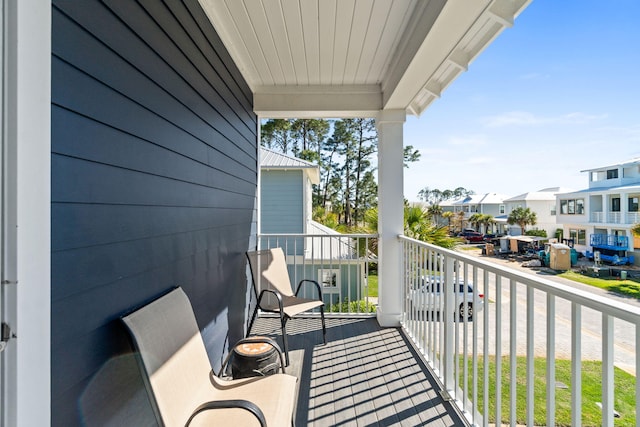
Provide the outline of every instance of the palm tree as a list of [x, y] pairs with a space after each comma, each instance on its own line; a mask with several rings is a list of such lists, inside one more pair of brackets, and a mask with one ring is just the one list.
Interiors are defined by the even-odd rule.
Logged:
[[450, 211], [447, 211], [442, 213], [442, 217], [447, 220], [448, 226], [449, 231], [451, 231], [452, 220], [455, 215], [454, 212]]
[[438, 226], [430, 220], [430, 216], [428, 212], [418, 207], [405, 207], [405, 222], [404, 229], [405, 235], [412, 238], [446, 248], [452, 248], [459, 243], [459, 239], [449, 236], [448, 229], [446, 226]]
[[441, 206], [437, 204], [432, 204], [434, 205], [430, 205], [427, 209], [427, 212], [432, 219], [434, 223], [434, 224], [438, 225], [439, 220], [438, 222], [439, 217], [443, 214], [443, 210]]
[[468, 218], [468, 222], [477, 230], [480, 224], [482, 224], [484, 220], [484, 214], [479, 213], [475, 213]]
[[482, 215], [480, 223], [483, 227], [485, 235], [486, 234], [488, 234], [491, 226], [496, 223], [496, 221], [492, 215], [488, 214], [482, 214]]
[[640, 237], [640, 223], [636, 224], [630, 229], [635, 236]]
[[464, 227], [465, 219], [465, 215], [464, 211], [460, 211], [455, 214], [456, 215], [455, 222], [459, 227], [459, 228], [461, 232]]
[[521, 229], [522, 234], [525, 235], [525, 229], [527, 225], [535, 225], [537, 221], [537, 217], [536, 213], [527, 208], [518, 207], [511, 211], [507, 219], [507, 223], [511, 225], [517, 224]]

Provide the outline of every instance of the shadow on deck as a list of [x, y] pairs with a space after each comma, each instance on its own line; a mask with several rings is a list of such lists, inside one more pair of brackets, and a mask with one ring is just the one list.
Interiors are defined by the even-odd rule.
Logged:
[[[323, 345], [319, 318], [294, 318], [287, 323], [291, 362], [286, 372], [299, 378], [298, 400], [296, 412], [296, 426], [465, 426], [457, 411], [440, 397], [437, 384], [417, 355], [400, 329], [380, 327], [374, 318], [327, 318], [327, 344]], [[279, 319], [262, 317], [255, 324], [251, 334], [277, 336], [278, 344], [282, 343], [279, 333]]]

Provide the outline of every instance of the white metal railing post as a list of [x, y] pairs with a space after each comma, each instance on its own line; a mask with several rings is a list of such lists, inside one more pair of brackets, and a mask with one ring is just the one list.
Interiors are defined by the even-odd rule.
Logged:
[[[640, 380], [637, 379], [637, 376], [640, 375], [640, 351], [639, 353], [640, 347], [640, 323], [635, 323], [636, 335], [635, 347], [636, 353], [636, 365], [635, 363], [636, 371], [636, 400], [640, 395]], [[640, 404], [636, 401], [636, 424], [640, 419]]]
[[509, 312], [510, 318], [510, 386], [510, 423], [512, 426], [516, 426], [517, 393], [517, 378], [515, 374], [517, 367], [517, 330], [515, 326], [517, 323], [517, 288], [515, 279], [510, 279], [510, 308]]
[[582, 384], [581, 377], [582, 373], [581, 330], [582, 321], [581, 312], [581, 306], [575, 302], [572, 302], [571, 307], [571, 397], [572, 410], [571, 419], [571, 425], [575, 427], [580, 427], [582, 422], [581, 414], [582, 402]]
[[535, 357], [534, 348], [534, 317], [535, 313], [534, 308], [534, 288], [527, 286], [526, 317], [527, 315], [526, 330], [526, 400], [526, 426], [534, 426], [534, 373], [534, 361]]
[[454, 264], [455, 260], [447, 255], [444, 259], [444, 275], [440, 280], [440, 286], [441, 292], [444, 296], [444, 309], [440, 316], [441, 320], [444, 324], [444, 355], [443, 359], [444, 367], [444, 378], [445, 392], [450, 396], [454, 396], [455, 392], [454, 373], [454, 317], [456, 316], [451, 314], [456, 313], [454, 306], [455, 288], [458, 284], [454, 282]]
[[556, 401], [555, 397], [556, 379], [555, 372], [556, 368], [555, 363], [555, 325], [556, 305], [555, 296], [551, 294], [547, 294], [547, 348], [547, 363], [546, 376], [547, 386], [546, 390], [547, 396], [546, 402], [547, 408], [547, 426], [555, 426], [555, 413]]
[[612, 316], [603, 313], [602, 318], [602, 408], [602, 427], [614, 427], [614, 370], [613, 365], [614, 361], [613, 348], [613, 320]]

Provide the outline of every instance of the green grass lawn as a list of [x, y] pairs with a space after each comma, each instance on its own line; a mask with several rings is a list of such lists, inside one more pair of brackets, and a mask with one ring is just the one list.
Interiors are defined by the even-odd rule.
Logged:
[[[598, 361], [582, 361], [582, 422], [585, 427], [601, 425], [601, 411], [595, 402], [602, 402], [601, 394], [602, 382], [602, 363]], [[615, 395], [614, 409], [622, 416], [615, 419], [615, 426], [635, 426], [635, 377], [617, 368], [614, 368]], [[546, 425], [546, 358], [536, 358], [534, 362], [534, 425]], [[517, 357], [517, 378], [516, 385], [517, 391], [516, 418], [518, 424], [526, 424], [526, 359], [522, 357]], [[556, 388], [556, 426], [571, 426], [571, 390], [567, 388]], [[502, 362], [502, 423], [508, 423], [510, 415], [509, 395], [510, 391], [509, 376], [510, 369], [508, 357], [503, 357]], [[490, 423], [495, 423], [496, 391], [495, 387], [496, 367], [495, 358], [491, 357], [489, 361], [489, 405]], [[569, 387], [571, 383], [571, 362], [567, 360], [556, 360], [556, 382], [560, 382]], [[482, 392], [483, 388], [482, 379], [484, 367], [479, 358], [478, 387], [478, 407], [483, 409], [484, 403]], [[469, 362], [469, 390], [471, 390], [471, 362]]]
[[558, 275], [558, 277], [561, 277], [578, 282], [603, 289], [608, 291], [640, 299], [640, 283], [629, 279], [621, 280], [615, 277], [607, 278], [596, 278], [583, 275], [570, 270]]
[[371, 297], [378, 297], [378, 279], [377, 272], [375, 273], [370, 273], [368, 277], [368, 296]]

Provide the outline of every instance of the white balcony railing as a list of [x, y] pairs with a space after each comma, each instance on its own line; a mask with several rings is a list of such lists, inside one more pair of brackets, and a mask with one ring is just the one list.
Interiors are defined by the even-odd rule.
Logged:
[[601, 223], [624, 224], [635, 224], [640, 222], [640, 212], [628, 212], [624, 215], [620, 212], [591, 212], [591, 223]]
[[[562, 359], [570, 361], [571, 425], [582, 426], [582, 361], [599, 359], [602, 363], [602, 426], [614, 426], [614, 364], [634, 374], [640, 371], [640, 308], [482, 260], [401, 236], [404, 274], [403, 290], [405, 302], [402, 325], [437, 376], [445, 393], [462, 411], [471, 424], [485, 426], [498, 423], [534, 425], [534, 410], [542, 410], [546, 417], [541, 423], [551, 426], [556, 425], [556, 361]], [[537, 358], [546, 362], [545, 408], [536, 408], [534, 402], [534, 363]], [[444, 286], [441, 293], [432, 293], [434, 283], [459, 283], [472, 284], [473, 292], [456, 292], [460, 287]], [[524, 406], [525, 419], [516, 420], [516, 413]], [[525, 382], [515, 376], [525, 370]], [[640, 396], [640, 381], [636, 381], [636, 396]], [[636, 420], [640, 420], [640, 405], [636, 405]], [[522, 394], [526, 394], [526, 403], [517, 403]], [[473, 317], [465, 308], [473, 304]], [[489, 405], [491, 400], [504, 403]], [[495, 361], [490, 370], [490, 360]]]
[[626, 215], [626, 224], [635, 224], [640, 223], [640, 212], [628, 212]]
[[622, 216], [621, 212], [608, 212], [607, 217], [607, 222], [609, 223], [618, 224], [622, 223]]
[[[316, 279], [322, 287], [326, 313], [374, 315], [377, 305], [377, 235], [371, 234], [260, 234], [258, 246], [261, 250], [280, 246], [285, 252], [293, 290], [302, 279]], [[313, 287], [303, 288], [303, 297], [315, 297]]]

